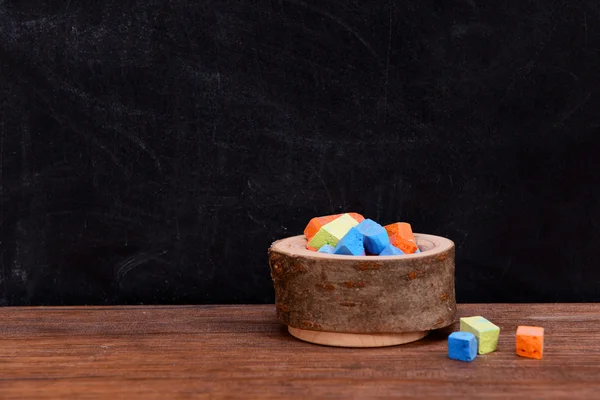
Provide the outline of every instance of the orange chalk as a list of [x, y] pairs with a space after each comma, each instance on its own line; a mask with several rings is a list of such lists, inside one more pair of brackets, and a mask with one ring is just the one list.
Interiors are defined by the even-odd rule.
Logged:
[[304, 231], [304, 234], [309, 242], [314, 236], [319, 231], [321, 227], [341, 216], [341, 214], [337, 214], [335, 215], [331, 215], [319, 217], [312, 218], [309, 222]]
[[536, 359], [542, 359], [543, 355], [544, 333], [544, 328], [529, 326], [518, 326], [516, 334], [516, 351], [517, 355], [524, 357]]
[[415, 243], [397, 235], [394, 235], [390, 236], [390, 243], [394, 246], [401, 250], [406, 254], [412, 254], [416, 252], [418, 248], [418, 247]]
[[315, 252], [319, 250], [315, 248], [307, 245], [306, 248], [311, 251], [315, 251]]
[[362, 215], [357, 213], [351, 212], [352, 213], [347, 213], [358, 222], [360, 223], [361, 222], [365, 219]]
[[418, 247], [415, 242], [414, 235], [410, 224], [405, 222], [401, 222], [388, 225], [384, 227], [386, 230], [390, 239], [390, 243], [401, 250], [406, 254], [411, 254], [417, 251]]
[[[309, 242], [316, 234], [320, 229], [323, 226], [341, 216], [343, 214], [334, 214], [336, 215], [331, 215], [312, 218], [309, 222], [304, 231], [304, 234]], [[351, 212], [353, 213], [347, 213], [359, 223], [363, 221], [364, 217], [360, 214]]]
[[409, 241], [415, 242], [414, 233], [413, 235], [412, 229], [410, 224], [405, 222], [398, 222], [385, 226], [386, 231], [387, 231], [389, 236], [397, 235]]

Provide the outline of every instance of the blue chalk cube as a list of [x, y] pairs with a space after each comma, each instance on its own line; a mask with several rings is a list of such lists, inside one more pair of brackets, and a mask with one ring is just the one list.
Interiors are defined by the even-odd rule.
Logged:
[[347, 255], [353, 255], [358, 256], [362, 255], [364, 251], [363, 242], [363, 235], [353, 226], [348, 232], [338, 243], [334, 250], [334, 254]]
[[477, 351], [478, 347], [477, 340], [473, 334], [469, 332], [453, 332], [448, 338], [448, 354], [449, 358], [457, 360], [471, 362], [477, 355]]
[[363, 236], [364, 246], [367, 253], [372, 254], [379, 255], [385, 248], [390, 243], [387, 231], [378, 223], [370, 219], [365, 219], [355, 227]]
[[387, 256], [400, 255], [404, 254], [404, 252], [391, 244], [389, 244], [378, 254], [381, 256]]
[[330, 245], [326, 244], [319, 248], [317, 252], [322, 253], [333, 254], [334, 252], [334, 247]]

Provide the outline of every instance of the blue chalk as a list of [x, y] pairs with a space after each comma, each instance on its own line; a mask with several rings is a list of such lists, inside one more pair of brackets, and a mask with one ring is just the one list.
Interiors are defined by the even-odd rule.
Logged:
[[349, 255], [353, 255], [358, 256], [362, 255], [364, 251], [363, 242], [363, 235], [353, 226], [348, 232], [338, 243], [334, 250], [334, 254]]
[[382, 252], [389, 243], [389, 237], [387, 231], [378, 223], [370, 219], [365, 219], [355, 227], [364, 237], [364, 247], [367, 253], [378, 255]]
[[449, 358], [457, 360], [471, 362], [477, 355], [478, 345], [477, 340], [473, 334], [469, 332], [453, 332], [448, 338], [448, 354]]
[[381, 256], [387, 256], [400, 255], [404, 254], [404, 252], [391, 244], [389, 244], [378, 254]]
[[322, 253], [333, 254], [334, 252], [334, 247], [330, 245], [326, 244], [322, 246], [317, 252]]

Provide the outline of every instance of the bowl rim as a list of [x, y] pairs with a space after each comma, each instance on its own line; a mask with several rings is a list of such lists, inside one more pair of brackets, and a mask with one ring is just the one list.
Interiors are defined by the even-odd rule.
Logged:
[[403, 260], [412, 260], [434, 256], [452, 249], [455, 245], [453, 241], [444, 237], [435, 235], [420, 233], [413, 233], [418, 246], [420, 242], [428, 242], [434, 245], [432, 248], [418, 253], [387, 256], [374, 256], [370, 255], [360, 256], [329, 254], [308, 250], [306, 247], [307, 241], [304, 235], [293, 236], [278, 240], [271, 244], [269, 251], [275, 251], [294, 256], [300, 256], [308, 258], [336, 260], [366, 261]]

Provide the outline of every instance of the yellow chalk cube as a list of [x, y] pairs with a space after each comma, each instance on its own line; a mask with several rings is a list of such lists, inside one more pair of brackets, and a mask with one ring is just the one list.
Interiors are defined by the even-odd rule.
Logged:
[[480, 316], [460, 318], [460, 332], [470, 332], [475, 335], [478, 343], [478, 354], [484, 354], [491, 353], [497, 349], [498, 341], [500, 332], [500, 328], [486, 319]]
[[347, 234], [350, 229], [359, 224], [353, 217], [346, 213], [321, 227], [308, 244], [308, 246], [319, 249], [326, 244], [335, 247], [342, 238]]

